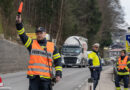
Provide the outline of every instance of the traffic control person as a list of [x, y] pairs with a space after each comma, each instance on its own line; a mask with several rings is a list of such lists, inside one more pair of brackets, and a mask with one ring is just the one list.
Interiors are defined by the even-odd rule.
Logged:
[[[61, 57], [56, 47], [53, 42], [48, 42], [45, 37], [46, 35], [46, 29], [42, 27], [37, 28], [35, 32], [36, 34], [37, 39], [35, 40], [33, 40], [26, 35], [25, 30], [22, 23], [21, 14], [20, 16], [16, 16], [16, 27], [19, 35], [25, 47], [28, 49], [30, 57], [29, 63], [28, 67], [27, 76], [29, 79], [29, 90], [51, 90], [51, 86], [52, 79], [56, 81], [57, 82], [61, 79], [62, 75], [62, 70]], [[55, 76], [57, 78], [52, 78], [54, 77], [53, 72], [52, 66], [55, 66], [56, 75]]]
[[115, 78], [115, 82], [116, 90], [121, 90], [120, 86], [120, 82], [123, 78], [124, 86], [124, 90], [128, 90], [129, 78], [130, 62], [130, 60], [126, 54], [126, 52], [127, 51], [123, 50], [121, 51], [121, 55], [118, 60], [117, 63], [116, 68], [117, 66], [117, 74]]
[[99, 48], [100, 44], [98, 43], [94, 43], [96, 44], [93, 44], [92, 48], [93, 46], [92, 51], [90, 54], [88, 54], [89, 61], [88, 59], [88, 62], [91, 74], [91, 77], [94, 81], [94, 90], [96, 90], [96, 88], [98, 84], [98, 82], [100, 78], [100, 74], [102, 70], [101, 59], [99, 53]]

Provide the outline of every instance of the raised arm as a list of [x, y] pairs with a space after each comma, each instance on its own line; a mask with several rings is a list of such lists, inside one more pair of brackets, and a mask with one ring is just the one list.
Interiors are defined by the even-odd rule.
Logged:
[[21, 40], [22, 40], [23, 43], [26, 48], [30, 51], [31, 50], [32, 40], [32, 39], [27, 36], [25, 32], [25, 30], [23, 26], [21, 15], [17, 16], [16, 17], [16, 27]]

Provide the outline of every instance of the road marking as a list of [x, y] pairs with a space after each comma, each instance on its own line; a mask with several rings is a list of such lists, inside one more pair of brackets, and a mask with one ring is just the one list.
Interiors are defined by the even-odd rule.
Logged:
[[11, 88], [9, 87], [0, 87], [0, 90], [11, 90]]
[[86, 78], [84, 81], [85, 82], [83, 82], [79, 85], [77, 85], [79, 86], [74, 89], [75, 90], [80, 90], [85, 84], [86, 86], [87, 80]]

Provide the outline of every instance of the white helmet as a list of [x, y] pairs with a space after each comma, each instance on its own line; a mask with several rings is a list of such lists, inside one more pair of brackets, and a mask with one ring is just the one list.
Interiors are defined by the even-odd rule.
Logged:
[[96, 43], [91, 46], [95, 46], [100, 47], [100, 44], [98, 43]]

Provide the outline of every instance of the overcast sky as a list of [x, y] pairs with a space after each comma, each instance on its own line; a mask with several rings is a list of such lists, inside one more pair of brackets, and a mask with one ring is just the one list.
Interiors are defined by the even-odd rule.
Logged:
[[125, 20], [130, 26], [130, 0], [120, 0], [122, 7], [125, 13]]

